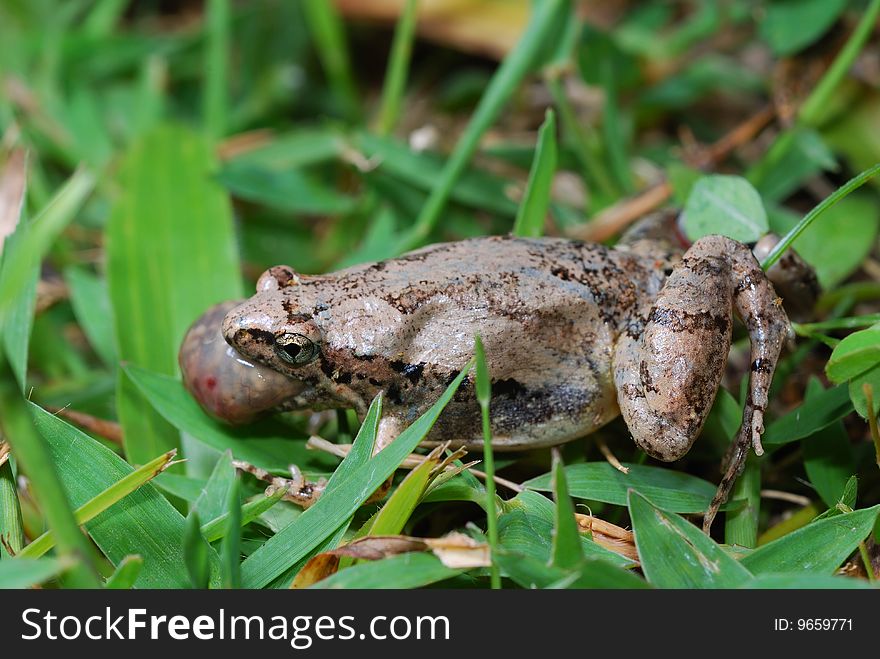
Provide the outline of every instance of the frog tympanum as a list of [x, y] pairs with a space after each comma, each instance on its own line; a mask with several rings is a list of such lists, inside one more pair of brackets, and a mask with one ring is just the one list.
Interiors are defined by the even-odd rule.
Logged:
[[[482, 337], [492, 381], [491, 422], [493, 447], [501, 451], [556, 445], [586, 435], [621, 414], [637, 445], [651, 456], [669, 462], [685, 455], [701, 431], [719, 388], [731, 343], [733, 312], [743, 321], [751, 343], [749, 385], [741, 426], [727, 457], [727, 470], [705, 521], [706, 528], [741, 470], [750, 445], [758, 454], [770, 383], [791, 325], [773, 286], [815, 299], [818, 289], [814, 273], [791, 251], [766, 275], [748, 246], [717, 234], [703, 237], [684, 250], [671, 213], [666, 213], [636, 224], [615, 247], [556, 238], [484, 237], [428, 246], [395, 258], [321, 275], [300, 275], [288, 266], [272, 267], [260, 277], [255, 295], [246, 301], [216, 306], [195, 323], [181, 347], [180, 359], [185, 383], [203, 407], [218, 418], [241, 423], [266, 410], [352, 408], [362, 417], [376, 394], [384, 393], [384, 414], [379, 427], [378, 446], [384, 446], [431, 406], [473, 354], [475, 334]], [[483, 441], [473, 379], [468, 376], [429, 434], [427, 443], [446, 441], [479, 451]]]

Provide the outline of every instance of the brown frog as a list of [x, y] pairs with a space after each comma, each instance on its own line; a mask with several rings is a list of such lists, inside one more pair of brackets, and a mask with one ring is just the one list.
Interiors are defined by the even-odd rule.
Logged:
[[[323, 275], [300, 275], [288, 266], [273, 267], [260, 277], [254, 297], [213, 309], [195, 324], [182, 345], [180, 359], [186, 385], [204, 407], [219, 418], [238, 423], [266, 410], [353, 408], [362, 417], [376, 394], [384, 393], [384, 414], [379, 427], [378, 446], [384, 446], [431, 406], [473, 354], [475, 334], [482, 336], [492, 380], [491, 416], [493, 445], [499, 451], [555, 445], [583, 436], [621, 414], [638, 446], [655, 458], [669, 462], [684, 457], [700, 432], [719, 387], [730, 347], [733, 311], [743, 321], [751, 342], [751, 373], [741, 429], [730, 448], [727, 470], [705, 522], [706, 528], [740, 472], [750, 445], [759, 454], [771, 379], [791, 327], [770, 279], [814, 300], [819, 288], [812, 270], [791, 252], [766, 275], [748, 246], [717, 234], [701, 238], [686, 249], [676, 238], [674, 215], [666, 213], [639, 223], [614, 247], [555, 238], [484, 237], [429, 246], [399, 257]], [[483, 440], [472, 378], [467, 378], [426, 439], [480, 450]]]

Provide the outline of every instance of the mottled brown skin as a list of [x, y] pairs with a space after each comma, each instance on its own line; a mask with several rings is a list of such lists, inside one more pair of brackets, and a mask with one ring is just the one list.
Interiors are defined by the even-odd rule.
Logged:
[[[228, 362], [229, 372], [190, 366], [184, 380], [201, 400], [194, 382], [209, 375], [230, 391], [246, 384], [259, 408], [228, 393], [229, 410], [211, 406], [215, 416], [237, 419], [262, 409], [353, 408], [362, 416], [377, 393], [386, 397], [378, 444], [382, 447], [431, 406], [472, 355], [474, 335], [482, 335], [493, 382], [491, 408], [493, 445], [502, 450], [554, 445], [588, 434], [621, 413], [638, 445], [652, 456], [669, 462], [685, 455], [698, 435], [714, 400], [727, 359], [734, 311], [744, 321], [752, 343], [752, 372], [742, 429], [731, 450], [728, 470], [707, 521], [727, 495], [751, 444], [758, 452], [770, 382], [790, 325], [770, 282], [747, 246], [719, 235], [700, 239], [684, 253], [671, 230], [673, 215], [655, 217], [631, 230], [617, 248], [553, 238], [530, 239], [496, 236], [430, 246], [400, 257], [320, 276], [301, 276], [285, 265], [272, 268], [259, 279], [256, 295], [226, 313], [220, 332], [246, 361], [285, 377], [284, 395], [255, 391], [275, 384]], [[427, 439], [479, 449], [482, 445], [479, 410], [469, 376], [440, 417]]]

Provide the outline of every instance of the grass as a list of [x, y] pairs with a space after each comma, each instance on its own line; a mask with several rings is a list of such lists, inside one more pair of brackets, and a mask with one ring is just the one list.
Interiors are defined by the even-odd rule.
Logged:
[[[814, 41], [797, 46], [799, 56], [823, 71], [794, 105], [792, 119], [740, 139], [732, 129], [793, 89], [752, 65], [747, 53], [776, 47], [781, 37], [753, 11], [727, 16], [681, 2], [679, 22], [656, 0], [605, 29], [582, 24], [568, 0], [541, 1], [498, 63], [461, 51], [473, 46], [446, 35], [445, 49], [419, 39], [419, 2], [407, 0], [394, 28], [349, 22], [332, 3], [210, 0], [196, 16], [106, 0], [63, 8], [58, 0], [0, 5], [0, 172], [16, 148], [26, 150], [26, 187], [18, 198], [0, 183], [0, 236], [15, 228], [0, 252], [0, 428], [0, 484], [0, 587], [288, 588], [311, 558], [367, 535], [437, 537], [456, 531], [487, 550], [491, 562], [449, 567], [432, 553], [386, 553], [378, 560], [341, 559], [339, 569], [314, 587], [645, 588], [869, 587], [877, 580], [864, 567], [876, 560], [880, 488], [876, 407], [880, 402], [880, 287], [876, 282], [880, 146], [861, 119], [880, 99], [852, 73], [871, 38], [880, 0], [807, 31]], [[285, 262], [304, 275], [395, 255], [424, 244], [488, 234], [570, 235], [602, 209], [614, 210], [665, 178], [674, 179], [679, 202], [692, 210], [684, 231], [707, 233], [747, 230], [746, 241], [768, 228], [783, 237], [761, 265], [767, 269], [792, 247], [815, 266], [824, 291], [813, 316], [794, 325], [800, 340], [776, 380], [761, 460], [750, 460], [710, 537], [694, 524], [713, 496], [721, 458], [739, 423], [738, 386], [746, 353], [737, 333], [728, 378], [691, 453], [673, 466], [650, 461], [633, 446], [622, 421], [599, 431], [628, 474], [613, 467], [589, 438], [549, 450], [500, 454], [492, 451], [491, 358], [480, 349], [431, 410], [375, 455], [383, 399], [376, 399], [360, 425], [350, 412], [314, 417], [296, 413], [233, 429], [206, 416], [181, 385], [176, 355], [185, 330], [209, 305], [248, 296], [261, 270]], [[435, 454], [417, 466], [408, 461], [464, 377], [474, 378], [486, 451], [460, 460]], [[233, 459], [288, 480], [294, 463], [306, 481], [327, 484], [318, 502], [304, 512], [250, 473], [237, 473]], [[78, 429], [51, 411], [61, 407], [119, 425], [121, 444], [94, 423]], [[730, 156], [705, 158], [699, 145], [744, 139]], [[336, 456], [306, 448], [311, 434], [348, 445]], [[596, 521], [589, 533], [578, 526], [574, 513], [589, 512]], [[426, 147], [414, 148], [413, 131], [428, 126]], [[608, 542], [610, 532], [627, 538], [629, 553]], [[158, 476], [174, 451], [186, 460]], [[371, 495], [391, 477], [390, 490], [377, 502]]]

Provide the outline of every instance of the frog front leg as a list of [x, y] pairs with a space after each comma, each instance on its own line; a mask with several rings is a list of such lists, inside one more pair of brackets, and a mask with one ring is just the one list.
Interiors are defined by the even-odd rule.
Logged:
[[720, 506], [725, 502], [745, 462], [750, 445], [759, 456], [763, 453], [760, 440], [771, 381], [784, 343], [791, 327], [771, 284], [747, 246], [717, 234], [696, 241], [673, 270], [645, 317], [635, 319], [619, 338], [615, 346], [614, 376], [621, 413], [638, 446], [654, 457], [668, 462], [684, 457], [699, 434], [711, 408], [724, 371], [731, 340], [732, 310], [736, 312], [748, 330], [751, 344], [751, 364], [748, 393], [741, 426], [726, 457], [726, 471], [703, 521], [707, 532]]

